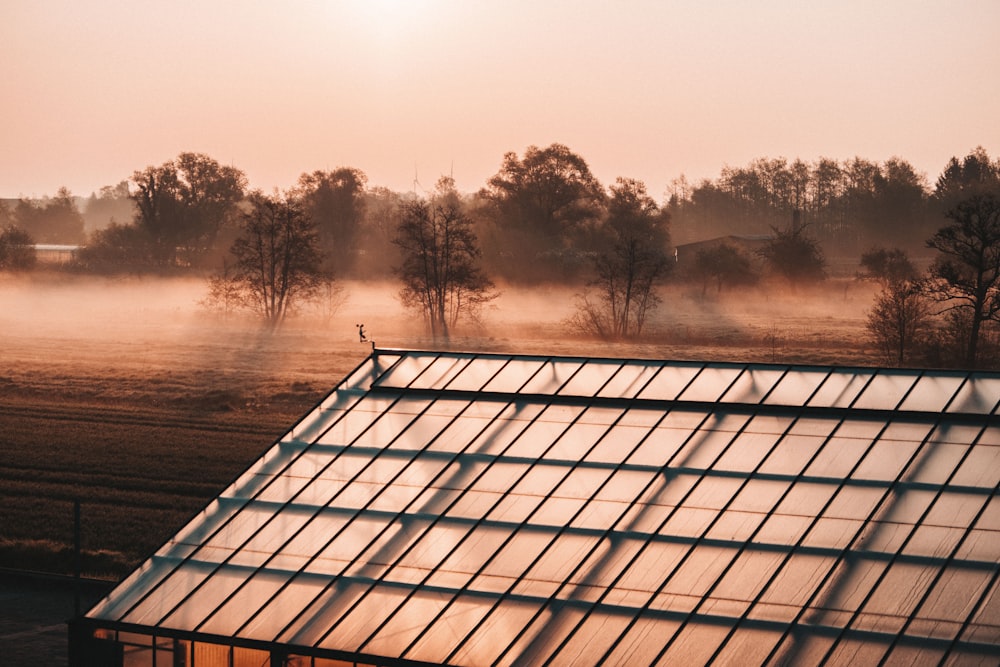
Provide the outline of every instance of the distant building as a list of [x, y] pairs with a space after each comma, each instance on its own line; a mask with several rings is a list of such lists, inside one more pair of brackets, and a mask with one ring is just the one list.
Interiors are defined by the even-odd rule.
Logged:
[[35, 249], [37, 261], [44, 264], [64, 264], [69, 262], [76, 258], [78, 252], [82, 246], [78, 245], [42, 244], [35, 244]]
[[743, 252], [753, 259], [758, 256], [757, 252], [774, 239], [774, 235], [728, 235], [675, 246], [675, 258], [679, 264], [694, 259], [699, 251], [713, 248], [723, 245], [729, 245]]

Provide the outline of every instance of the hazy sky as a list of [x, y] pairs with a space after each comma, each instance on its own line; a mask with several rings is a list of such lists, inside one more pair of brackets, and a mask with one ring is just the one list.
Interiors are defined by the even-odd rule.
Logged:
[[593, 0], [206, 0], [159, 2], [104, 0], [0, 0], [0, 197], [44, 196], [65, 185], [80, 196], [130, 177], [132, 172], [194, 150], [244, 170], [255, 188], [288, 188], [305, 171], [350, 166], [364, 170], [371, 184], [410, 191], [415, 175], [427, 190], [441, 174], [453, 173], [460, 191], [474, 191], [499, 169], [503, 153], [560, 141], [582, 155], [605, 185], [618, 176], [640, 178], [657, 199], [682, 172], [691, 181], [717, 177], [723, 165], [742, 166], [757, 157], [907, 159], [933, 182], [949, 158], [982, 145], [996, 158], [1000, 152], [1000, 0], [835, 0], [627, 1]]

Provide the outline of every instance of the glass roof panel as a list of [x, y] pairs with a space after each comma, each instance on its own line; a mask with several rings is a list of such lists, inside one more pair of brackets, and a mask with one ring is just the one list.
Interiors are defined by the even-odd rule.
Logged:
[[732, 386], [721, 399], [726, 402], [756, 404], [761, 402], [782, 378], [786, 374], [786, 369], [751, 365], [740, 375]]
[[[985, 608], [975, 612], [965, 638], [989, 644], [1000, 637], [994, 578], [1000, 555], [1000, 427], [969, 417], [989, 412], [999, 399], [995, 374], [977, 373], [975, 388], [960, 388], [963, 373], [850, 370], [800, 367], [712, 364], [685, 390], [703, 364], [519, 357], [396, 352], [376, 354], [242, 476], [87, 616], [254, 640], [295, 642], [304, 655], [312, 643], [337, 651], [367, 651], [370, 660], [486, 663], [551, 658], [553, 664], [596, 664], [608, 650], [611, 661], [650, 659], [678, 657], [765, 658], [790, 623], [811, 619], [787, 630], [814, 627], [797, 659], [869, 649], [865, 634], [835, 639], [845, 623], [862, 633], [896, 632], [909, 622], [904, 649], [934, 637], [951, 640], [982, 595]], [[515, 392], [537, 372], [523, 394], [422, 398], [395, 385], [468, 391]], [[641, 398], [705, 402], [700, 408], [600, 400], [629, 396], [651, 379]], [[380, 392], [367, 393], [376, 364], [383, 370], [396, 361]], [[823, 412], [826, 407], [893, 410], [902, 399], [901, 414]], [[798, 406], [818, 387], [807, 416], [777, 406]], [[967, 413], [952, 422], [940, 412], [957, 390], [951, 410]], [[948, 659], [966, 656], [958, 643]], [[548, 400], [568, 380], [558, 401]]]
[[808, 399], [824, 381], [830, 373], [830, 369], [814, 368], [789, 368], [771, 390], [763, 402], [767, 405], [786, 405], [795, 406], [804, 405]]
[[559, 391], [558, 395], [589, 397], [596, 395], [623, 365], [624, 361], [616, 362], [588, 360], [582, 364], [580, 368]]
[[658, 371], [662, 368], [662, 364], [653, 362], [634, 362], [621, 367], [597, 395], [602, 397], [617, 398], [634, 398]]
[[947, 408], [947, 413], [960, 413], [989, 414], [993, 412], [1000, 401], [1000, 377], [982, 375], [973, 373], [969, 376], [969, 380], [960, 388], [953, 401]]
[[713, 402], [718, 401], [731, 385], [744, 371], [741, 367], [720, 366], [720, 367], [706, 366], [703, 370], [679, 396], [677, 400]]
[[[438, 355], [426, 354], [409, 354], [391, 360], [393, 364], [383, 366], [385, 369], [372, 384], [378, 386], [401, 388], [409, 387], [438, 357]], [[391, 361], [387, 359], [384, 363]]]
[[464, 366], [461, 372], [450, 381], [447, 386], [448, 390], [467, 391], [481, 391], [488, 381], [508, 363], [508, 358], [500, 357], [484, 356], [486, 357], [478, 357], [470, 363]]
[[949, 403], [964, 381], [964, 377], [953, 375], [942, 375], [929, 372], [918, 379], [916, 385], [900, 406], [900, 410], [931, 412], [942, 412]]
[[869, 384], [851, 407], [862, 409], [885, 410], [894, 410], [900, 404], [907, 392], [915, 383], [919, 374], [915, 372], [892, 371], [880, 373], [874, 376]]
[[849, 372], [840, 370], [831, 373], [813, 394], [806, 404], [810, 406], [841, 408], [849, 407], [874, 373], [870, 371]]
[[524, 385], [519, 391], [520, 393], [554, 395], [558, 393], [562, 386], [582, 370], [585, 360], [580, 359], [547, 360], [538, 371]]
[[438, 390], [448, 388], [452, 380], [473, 362], [467, 355], [442, 355], [429, 364], [419, 376], [410, 386], [414, 388]]
[[484, 391], [492, 392], [513, 393], [518, 392], [524, 384], [530, 380], [535, 374], [540, 372], [545, 363], [543, 359], [518, 359], [514, 358], [507, 364], [483, 387]]
[[684, 362], [662, 366], [660, 370], [639, 393], [638, 398], [656, 400], [674, 400], [703, 369], [705, 365], [698, 363]]

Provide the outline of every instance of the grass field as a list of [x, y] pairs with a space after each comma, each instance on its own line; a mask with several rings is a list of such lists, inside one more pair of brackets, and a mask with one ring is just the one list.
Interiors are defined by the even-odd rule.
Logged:
[[[347, 301], [334, 313], [304, 315], [276, 334], [263, 333], [247, 322], [210, 316], [198, 307], [202, 284], [179, 281], [77, 281], [55, 277], [0, 283], [0, 328], [3, 348], [0, 377], [0, 566], [66, 573], [73, 571], [73, 501], [81, 502], [85, 574], [118, 579], [172, 535], [369, 353], [370, 347], [357, 341], [355, 324], [363, 322], [381, 347], [434, 348], [442, 344], [428, 339], [384, 288], [347, 285]], [[669, 293], [650, 328], [651, 337], [633, 344], [597, 343], [568, 335], [564, 320], [572, 312], [572, 291], [556, 289], [506, 290], [480, 328], [466, 330], [447, 344], [452, 349], [649, 358], [716, 359], [870, 365], [878, 363], [864, 339], [864, 311], [872, 301], [869, 288], [846, 283], [818, 292], [780, 295], [755, 292], [705, 298], [678, 291]]]

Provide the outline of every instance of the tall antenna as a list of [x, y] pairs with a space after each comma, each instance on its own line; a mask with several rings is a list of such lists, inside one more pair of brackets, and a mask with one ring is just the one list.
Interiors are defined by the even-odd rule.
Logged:
[[414, 194], [417, 194], [417, 188], [423, 189], [419, 182], [417, 169], [417, 165], [415, 162], [414, 169], [413, 190]]

